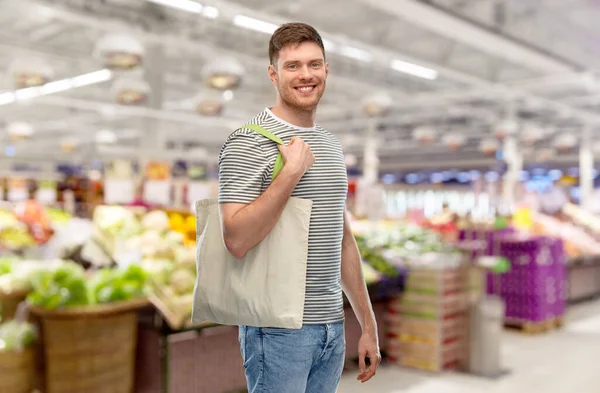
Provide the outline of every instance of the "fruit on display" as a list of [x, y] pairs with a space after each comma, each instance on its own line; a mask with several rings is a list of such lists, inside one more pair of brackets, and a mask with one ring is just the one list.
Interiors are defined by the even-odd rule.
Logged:
[[46, 214], [54, 226], [55, 225], [63, 225], [69, 222], [73, 217], [72, 215], [65, 211], [53, 208], [46, 208]]
[[11, 250], [18, 250], [28, 248], [36, 245], [36, 242], [33, 236], [30, 235], [29, 231], [25, 228], [7, 228], [0, 231], [0, 245], [4, 248]]
[[4, 209], [0, 211], [0, 248], [4, 248], [10, 250], [23, 250], [41, 244], [45, 244], [53, 237], [55, 228], [68, 222], [73, 218], [67, 213], [65, 213], [60, 210], [47, 208], [36, 201], [29, 200], [15, 205], [14, 212]]
[[8, 210], [2, 209], [0, 209], [0, 230], [7, 228], [14, 227], [19, 227], [20, 225], [19, 221], [15, 214], [12, 212]]
[[196, 218], [193, 214], [174, 211], [175, 212], [168, 212], [170, 223], [170, 229], [175, 232], [182, 234], [184, 237], [184, 244], [191, 247], [195, 246], [196, 236]]
[[54, 232], [50, 218], [49, 218], [43, 205], [36, 201], [30, 200], [20, 203], [15, 206], [15, 213], [18, 219], [29, 227], [29, 232], [38, 244], [45, 244], [52, 236]]

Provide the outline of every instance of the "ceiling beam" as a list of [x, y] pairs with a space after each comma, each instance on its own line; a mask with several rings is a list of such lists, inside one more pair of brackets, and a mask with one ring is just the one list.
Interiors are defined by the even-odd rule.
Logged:
[[432, 31], [444, 37], [450, 38], [492, 56], [500, 58], [510, 63], [523, 66], [532, 70], [546, 74], [567, 72], [578, 70], [578, 66], [558, 59], [508, 37], [451, 14], [435, 6], [420, 1], [408, 0], [359, 0], [390, 15], [395, 15], [399, 18]]

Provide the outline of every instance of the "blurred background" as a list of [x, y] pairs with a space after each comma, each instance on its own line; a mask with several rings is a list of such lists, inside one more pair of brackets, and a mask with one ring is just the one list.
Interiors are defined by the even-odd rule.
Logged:
[[378, 319], [384, 364], [374, 380], [364, 385], [357, 383], [356, 347], [361, 331], [348, 305], [346, 311], [347, 366], [338, 392], [424, 393], [525, 392], [563, 393], [568, 389], [588, 393], [597, 391], [598, 375], [591, 365], [600, 348], [600, 225], [599, 165], [594, 159], [600, 152], [599, 5], [589, 0], [333, 0], [320, 3], [314, 0], [88, 0], [0, 0], [0, 388], [0, 392], [226, 393], [243, 391], [245, 384], [236, 328], [189, 323], [195, 272], [195, 200], [217, 196], [219, 150], [228, 135], [275, 100], [275, 91], [267, 76], [269, 36], [280, 24], [291, 21], [308, 22], [322, 33], [330, 69], [327, 90], [318, 109], [317, 122], [342, 141], [349, 178], [347, 205], [362, 256], [365, 276]]

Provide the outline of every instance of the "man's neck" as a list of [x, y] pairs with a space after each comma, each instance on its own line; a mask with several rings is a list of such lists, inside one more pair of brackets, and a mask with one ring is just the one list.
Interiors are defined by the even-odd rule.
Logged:
[[279, 118], [291, 124], [304, 128], [309, 128], [314, 127], [314, 123], [316, 111], [304, 111], [293, 108], [278, 101], [271, 110], [272, 113]]

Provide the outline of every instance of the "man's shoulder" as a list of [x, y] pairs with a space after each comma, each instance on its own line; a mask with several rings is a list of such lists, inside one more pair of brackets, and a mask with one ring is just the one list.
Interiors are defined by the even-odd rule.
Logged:
[[331, 140], [338, 144], [340, 144], [340, 142], [339, 138], [332, 133], [327, 130], [323, 127], [319, 125], [316, 125], [315, 128], [316, 130], [324, 135]]
[[262, 127], [266, 127], [264, 123], [265, 117], [265, 110], [250, 119], [246, 122], [242, 124], [230, 134], [226, 140], [226, 144], [231, 140], [239, 136], [250, 136], [258, 142], [256, 131], [246, 126], [251, 124], [258, 125]]

